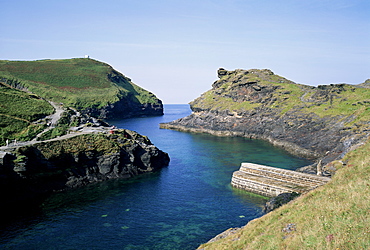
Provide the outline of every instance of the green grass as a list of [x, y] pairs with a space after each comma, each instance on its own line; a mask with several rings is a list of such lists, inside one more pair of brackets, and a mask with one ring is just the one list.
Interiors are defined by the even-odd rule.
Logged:
[[72, 59], [70, 60], [51, 60], [29, 61], [1, 61], [0, 68], [2, 72], [8, 72], [17, 78], [34, 82], [58, 88], [74, 89], [95, 88], [105, 88], [109, 87], [109, 80], [99, 77], [99, 75], [105, 75], [109, 73], [109, 66], [93, 60], [85, 59]]
[[40, 124], [33, 124], [33, 122], [53, 113], [54, 109], [49, 103], [44, 100], [40, 99], [34, 95], [6, 87], [0, 87], [0, 145], [5, 145], [6, 140], [12, 141], [12, 140], [16, 139], [20, 141], [25, 140], [29, 140], [31, 139], [44, 129], [44, 125]]
[[34, 95], [32, 95], [13, 89], [5, 87], [0, 87], [0, 114], [5, 115], [16, 118], [25, 120], [29, 122], [35, 121], [49, 114], [53, 113], [54, 109], [50, 104]]
[[[236, 70], [224, 76], [219, 80], [220, 86], [212, 89], [206, 92], [200, 97], [190, 103], [193, 108], [203, 110], [228, 110], [232, 112], [240, 112], [257, 109], [270, 110], [279, 115], [282, 116], [291, 111], [298, 111], [304, 114], [313, 114], [318, 117], [332, 116], [345, 117], [354, 116], [346, 121], [345, 126], [352, 126], [358, 124], [366, 124], [370, 119], [370, 88], [361, 88], [346, 84], [312, 87], [294, 83], [280, 76], [268, 73], [263, 70], [251, 70], [247, 73], [242, 70]], [[272, 90], [271, 93], [254, 92], [261, 96], [257, 101], [240, 101], [243, 97], [243, 92], [247, 96], [252, 93], [242, 84], [255, 82], [261, 87]], [[234, 97], [239, 95], [239, 99]]]
[[[294, 107], [299, 100], [300, 96], [304, 93], [302, 89], [302, 85], [294, 84], [290, 81], [278, 75], [271, 75], [267, 72], [263, 70], [252, 70], [247, 74], [242, 70], [235, 70], [232, 74], [224, 76], [218, 81], [224, 82], [220, 87], [212, 89], [206, 92], [200, 97], [193, 101], [191, 105], [196, 108], [215, 110], [228, 110], [237, 112], [240, 111], [251, 110], [260, 107], [276, 108], [278, 106], [279, 110], [281, 110], [282, 114]], [[263, 97], [270, 99], [275, 98], [278, 100], [268, 106], [264, 103], [256, 101], [236, 101], [231, 97], [235, 97], [235, 93], [231, 92], [239, 88], [239, 84], [248, 82], [257, 82], [259, 86], [270, 88], [276, 88], [272, 96]], [[284, 97], [289, 97], [289, 99], [285, 101]]]
[[[124, 98], [131, 102], [144, 103], [157, 103], [158, 101], [155, 95], [132, 83], [130, 79], [122, 75], [107, 64], [95, 60], [89, 59], [75, 58], [77, 59], [57, 60], [23, 61], [0, 61], [0, 78], [6, 78], [10, 82], [19, 82], [26, 87], [32, 92], [46, 99], [61, 103], [79, 109], [90, 107], [100, 108]], [[121, 79], [113, 82], [112, 78]]]
[[[46, 143], [37, 144], [37, 147], [44, 156], [48, 159], [55, 157], [60, 157], [60, 151], [68, 154], [77, 154], [81, 152], [91, 151], [92, 152], [99, 152], [99, 154], [112, 154], [120, 152], [121, 148], [132, 147], [133, 140], [138, 140], [143, 142], [147, 144], [151, 144], [150, 140], [146, 137], [139, 134], [133, 131], [125, 130], [116, 130], [115, 134], [105, 134], [101, 133], [97, 134], [92, 133], [90, 134], [85, 134], [73, 137], [63, 140], [50, 141]], [[130, 139], [127, 139], [123, 134], [130, 134]]]
[[[331, 182], [306, 194], [302, 195], [292, 202], [287, 204], [260, 218], [252, 221], [235, 234], [213, 243], [204, 244], [199, 248], [216, 250], [221, 249], [332, 249], [370, 249], [370, 200], [367, 198], [370, 186], [370, 154], [370, 141], [367, 144], [347, 154], [343, 160], [347, 162], [345, 166], [338, 170]], [[282, 231], [289, 224], [295, 224], [295, 230], [288, 232]]]
[[228, 97], [223, 97], [216, 95], [215, 95], [214, 91], [208, 91], [202, 95], [202, 97], [195, 101], [191, 103], [193, 106], [210, 107], [210, 110], [223, 110], [242, 111], [247, 110], [260, 106], [260, 105], [256, 103], [246, 102], [235, 102], [232, 98]]
[[316, 114], [321, 117], [329, 115], [330, 116], [341, 115], [343, 116], [356, 115], [357, 119], [352, 122], [353, 123], [363, 121], [368, 121], [370, 117], [370, 89], [366, 88], [356, 88], [345, 84], [344, 89], [340, 94], [334, 93], [331, 102], [330, 100], [319, 105], [314, 105], [307, 107], [302, 111], [307, 112], [312, 112]]

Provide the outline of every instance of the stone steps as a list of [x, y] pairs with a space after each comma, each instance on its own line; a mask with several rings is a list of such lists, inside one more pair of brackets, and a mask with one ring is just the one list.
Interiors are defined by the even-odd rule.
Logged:
[[270, 197], [278, 196], [281, 193], [292, 192], [303, 193], [313, 189], [326, 183], [330, 180], [330, 178], [302, 173], [294, 171], [271, 167], [252, 163], [242, 163], [240, 170], [234, 172], [231, 183], [234, 187]]

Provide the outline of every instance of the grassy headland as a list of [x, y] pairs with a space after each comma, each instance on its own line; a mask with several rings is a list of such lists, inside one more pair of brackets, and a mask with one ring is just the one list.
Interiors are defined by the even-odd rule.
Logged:
[[57, 60], [21, 61], [0, 61], [0, 79], [3, 78], [7, 80], [9, 84], [20, 84], [32, 92], [46, 99], [79, 109], [91, 107], [101, 108], [107, 105], [118, 101], [122, 98], [127, 98], [128, 101], [140, 103], [157, 103], [155, 95], [132, 83], [130, 79], [122, 75], [107, 64], [92, 59], [82, 58], [75, 59]]

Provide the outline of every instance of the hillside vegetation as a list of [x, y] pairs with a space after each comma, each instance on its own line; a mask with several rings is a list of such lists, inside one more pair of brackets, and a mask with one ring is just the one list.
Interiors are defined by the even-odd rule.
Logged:
[[306, 194], [258, 219], [253, 220], [234, 234], [214, 242], [201, 245], [199, 249], [225, 250], [248, 249], [332, 249], [370, 249], [370, 202], [369, 198], [370, 180], [370, 141], [365, 145], [347, 154], [342, 161], [347, 162], [345, 166], [337, 171], [331, 182]]
[[45, 124], [35, 122], [42, 118], [53, 113], [54, 109], [47, 101], [43, 100], [32, 94], [29, 94], [0, 84], [0, 145], [5, 145], [6, 139], [10, 142], [16, 139], [19, 140], [30, 140], [45, 128]]
[[246, 111], [264, 109], [278, 110], [281, 116], [285, 114], [289, 111], [298, 111], [308, 114], [312, 113], [320, 117], [337, 115], [346, 116], [355, 115], [356, 119], [350, 121], [347, 125], [352, 125], [358, 122], [370, 121], [370, 89], [367, 84], [356, 85], [342, 84], [334, 84], [315, 87], [301, 84], [297, 84], [278, 75], [267, 69], [261, 70], [256, 69], [228, 71], [221, 69], [218, 71], [220, 79], [213, 84], [212, 89], [190, 103], [194, 110], [227, 110], [242, 113]]
[[0, 60], [0, 146], [5, 145], [7, 139], [9, 143], [16, 140], [25, 141], [33, 139], [51, 123], [43, 119], [54, 112], [54, 108], [47, 101], [51, 101], [63, 108], [65, 111], [53, 129], [46, 131], [39, 139], [48, 139], [65, 134], [70, 126], [77, 123], [70, 120], [71, 116], [75, 116], [74, 109], [85, 115], [103, 119], [117, 117], [123, 118], [147, 115], [163, 115], [163, 104], [155, 95], [132, 83], [130, 79], [115, 70], [107, 64], [89, 58], [75, 58], [77, 59], [26, 61], [10, 61]]
[[75, 58], [77, 59], [55, 60], [23, 61], [0, 61], [0, 81], [2, 77], [8, 84], [24, 86], [32, 92], [46, 99], [79, 109], [89, 108], [90, 107], [101, 108], [109, 104], [117, 102], [123, 98], [126, 98], [128, 102], [134, 102], [142, 104], [147, 103], [157, 103], [158, 99], [154, 95], [131, 82], [131, 80], [115, 70], [107, 64], [92, 59], [84, 58]]

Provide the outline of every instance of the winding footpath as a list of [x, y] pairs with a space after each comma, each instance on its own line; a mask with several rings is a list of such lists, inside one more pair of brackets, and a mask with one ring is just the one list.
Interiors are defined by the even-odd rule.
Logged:
[[9, 145], [0, 147], [0, 154], [3, 153], [8, 152], [20, 147], [31, 145], [43, 142], [48, 142], [53, 141], [62, 140], [66, 139], [85, 134], [98, 133], [109, 133], [111, 129], [112, 128], [106, 127], [101, 127], [103, 126], [99, 127], [71, 127], [70, 129], [75, 132], [71, 132], [68, 134], [51, 139], [42, 141], [38, 141], [37, 139], [33, 139], [32, 141], [26, 141], [9, 143]]
[[50, 120], [49, 125], [50, 123], [50, 126], [36, 136], [32, 141], [37, 141], [38, 138], [43, 134], [54, 128], [56, 124], [57, 124], [61, 117], [64, 112], [64, 110], [61, 105], [59, 105], [51, 101], [47, 101], [54, 107], [55, 111], [53, 114], [46, 117], [47, 120]]
[[[47, 117], [40, 119], [48, 121], [49, 126], [45, 130], [38, 134], [35, 138], [30, 141], [23, 141], [19, 142], [15, 141], [11, 142], [6, 146], [0, 146], [0, 161], [2, 157], [3, 158], [6, 153], [14, 150], [17, 148], [30, 145], [36, 144], [42, 142], [61, 140], [66, 139], [80, 135], [84, 134], [97, 133], [109, 133], [110, 128], [106, 127], [70, 127], [70, 133], [59, 137], [43, 141], [39, 141], [38, 139], [41, 135], [54, 128], [59, 121], [61, 117], [65, 110], [61, 105], [51, 101], [46, 100], [55, 108], [55, 112]], [[14, 87], [10, 85], [5, 82], [0, 82], [7, 87], [19, 90], [27, 93], [34, 94], [27, 90], [14, 88]], [[40, 120], [34, 122], [39, 124]]]

